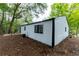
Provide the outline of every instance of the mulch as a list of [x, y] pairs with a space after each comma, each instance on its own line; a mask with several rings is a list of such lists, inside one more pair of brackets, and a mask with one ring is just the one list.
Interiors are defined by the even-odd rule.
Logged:
[[72, 56], [79, 55], [79, 38], [67, 38], [59, 44], [56, 46], [52, 48], [51, 48], [48, 46], [39, 42], [38, 42], [26, 37], [23, 38], [22, 35], [0, 35], [0, 56], [66, 56], [64, 55], [68, 56]]

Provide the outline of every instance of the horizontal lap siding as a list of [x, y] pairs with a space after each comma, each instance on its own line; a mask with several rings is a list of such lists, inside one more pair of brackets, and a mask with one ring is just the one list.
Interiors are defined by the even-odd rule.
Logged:
[[[59, 43], [65, 39], [68, 35], [68, 31], [69, 33], [68, 28], [69, 30], [67, 22], [66, 17], [62, 16], [64, 17], [59, 17], [55, 19], [55, 45], [59, 44]], [[67, 28], [66, 31], [67, 30], [65, 33], [65, 27]]]
[[[27, 25], [26, 28], [26, 33], [25, 31], [27, 37], [28, 35], [29, 37], [34, 39], [35, 40], [39, 41], [48, 45], [52, 46], [52, 20], [50, 21], [48, 21], [34, 24], [30, 25]], [[34, 26], [36, 25], [43, 25], [43, 34], [39, 33], [34, 33]]]
[[[52, 46], [53, 48], [53, 46], [58, 44], [62, 41], [68, 36], [69, 32], [68, 24], [65, 16], [61, 16], [63, 17], [58, 17], [54, 19], [52, 19], [48, 21], [46, 21], [35, 23], [30, 24], [21, 26], [21, 34], [26, 34], [26, 36], [27, 36], [34, 39], [35, 40], [39, 41], [48, 45]], [[43, 25], [43, 34], [39, 33], [35, 33], [34, 30], [35, 26], [34, 28], [35, 25]], [[26, 31], [24, 31], [24, 28], [22, 27], [26, 26]], [[66, 33], [65, 31], [65, 26], [67, 29]]]

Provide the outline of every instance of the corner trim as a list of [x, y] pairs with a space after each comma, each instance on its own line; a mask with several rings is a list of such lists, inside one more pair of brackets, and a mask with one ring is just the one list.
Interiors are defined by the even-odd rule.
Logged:
[[52, 22], [52, 47], [54, 47], [55, 43], [55, 19], [53, 19]]

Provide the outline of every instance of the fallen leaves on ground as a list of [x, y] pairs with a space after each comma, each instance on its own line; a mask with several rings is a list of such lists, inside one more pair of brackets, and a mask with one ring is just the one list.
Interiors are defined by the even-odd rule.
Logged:
[[44, 44], [38, 42], [26, 37], [24, 38], [23, 39], [22, 35], [4, 35], [2, 36], [1, 34], [0, 39], [0, 55], [9, 56], [23, 56], [21, 55], [25, 56], [29, 55], [30, 56], [34, 55], [32, 56], [41, 56], [39, 55], [43, 56], [43, 55], [47, 56], [51, 56], [56, 55], [56, 56], [59, 55], [79, 55], [79, 38], [67, 38], [59, 44], [53, 48], [51, 48], [48, 46]]

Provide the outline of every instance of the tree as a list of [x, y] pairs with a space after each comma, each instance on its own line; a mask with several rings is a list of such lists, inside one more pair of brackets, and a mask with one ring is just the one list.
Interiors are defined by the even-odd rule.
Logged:
[[2, 3], [0, 5], [0, 14], [1, 18], [0, 23], [0, 28], [1, 32], [8, 33], [17, 32], [17, 25], [18, 27], [21, 23], [25, 22], [28, 23], [32, 22], [33, 17], [39, 17], [39, 14], [43, 14], [44, 12], [45, 9], [46, 11], [47, 6], [44, 2], [44, 4], [40, 3], [11, 3], [13, 4], [8, 3], [10, 4]]
[[[8, 32], [9, 33], [13, 32], [12, 31], [12, 27], [15, 19], [20, 19], [18, 18], [23, 19], [21, 18], [25, 19], [25, 21], [29, 23], [28, 21], [31, 21], [34, 16], [34, 15], [38, 17], [38, 13], [39, 14], [43, 13], [47, 6], [45, 5], [47, 4], [36, 3], [32, 3], [34, 4], [30, 3], [24, 4], [18, 3], [16, 4], [12, 4], [12, 6], [10, 12], [11, 10], [10, 14], [11, 12], [13, 16], [12, 15], [12, 20], [11, 20]], [[14, 12], [11, 11], [12, 9], [13, 11]]]
[[[69, 4], [67, 3], [55, 3], [51, 5], [51, 10], [52, 8], [51, 13], [49, 17], [51, 18], [52, 17], [65, 16], [67, 17], [67, 21], [69, 26], [69, 28], [70, 29], [70, 25], [69, 21], [68, 17], [69, 18], [71, 14], [69, 8], [70, 10]], [[71, 31], [69, 30], [69, 32]]]
[[57, 3], [56, 5], [56, 3], [52, 5], [51, 8], [52, 9], [51, 12], [50, 17], [64, 16], [68, 17], [67, 18], [68, 23], [69, 25], [69, 27], [70, 31], [69, 29], [70, 34], [76, 34], [77, 35], [79, 31], [79, 3], [65, 4], [67, 3]]
[[7, 4], [3, 3], [0, 4], [0, 10], [2, 11], [0, 11], [2, 15], [2, 19], [0, 23], [0, 33], [4, 32], [3, 31], [3, 22], [5, 18], [3, 17], [5, 17], [5, 13], [8, 9], [9, 8]]
[[13, 23], [14, 22], [16, 13], [20, 5], [20, 3], [17, 3], [16, 5], [15, 3], [14, 10], [12, 18], [10, 25], [8, 32], [9, 33], [13, 32], [12, 31], [11, 32]]
[[52, 4], [51, 7], [52, 10], [51, 11], [50, 17], [55, 17], [60, 16], [64, 16], [68, 14], [68, 7], [69, 7], [67, 3], [66, 4], [62, 3], [54, 3], [56, 4]]
[[72, 31], [76, 34], [76, 37], [78, 33], [79, 35], [79, 3], [75, 3], [73, 4], [72, 2], [71, 7], [70, 9], [72, 13], [71, 14], [69, 18], [69, 19], [71, 26]]

